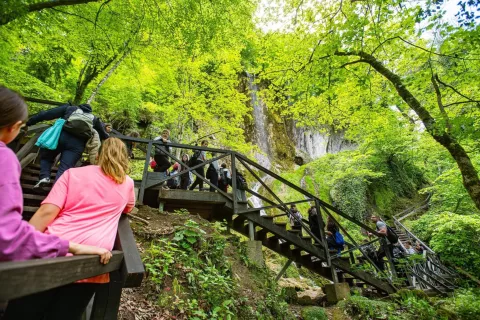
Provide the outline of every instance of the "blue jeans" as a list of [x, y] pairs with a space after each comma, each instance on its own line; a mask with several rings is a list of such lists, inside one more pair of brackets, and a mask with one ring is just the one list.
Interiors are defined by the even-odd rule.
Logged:
[[50, 178], [51, 173], [51, 169], [58, 154], [61, 154], [60, 159], [60, 163], [56, 178], [57, 181], [63, 173], [70, 168], [75, 167], [76, 164], [80, 159], [85, 148], [86, 140], [77, 137], [65, 131], [62, 131], [58, 144], [57, 149], [51, 150], [40, 148], [40, 179], [46, 178]]

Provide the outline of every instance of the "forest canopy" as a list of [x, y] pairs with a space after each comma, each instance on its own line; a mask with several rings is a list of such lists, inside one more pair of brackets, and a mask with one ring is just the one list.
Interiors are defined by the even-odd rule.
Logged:
[[[283, 0], [279, 1], [229, 0], [214, 1], [192, 0], [169, 1], [151, 0], [74, 0], [70, 1], [8, 0], [0, 3], [0, 82], [29, 97], [76, 103], [88, 102], [102, 119], [121, 131], [140, 130], [145, 137], [155, 136], [163, 128], [170, 128], [175, 141], [189, 143], [202, 136], [215, 132], [218, 146], [249, 152], [252, 146], [247, 128], [252, 116], [245, 74], [254, 74], [268, 108], [281, 119], [294, 120], [297, 125], [321, 129], [328, 126], [336, 130], [345, 130], [347, 138], [357, 142], [362, 152], [373, 153], [385, 158], [394, 157], [413, 163], [424, 172], [430, 183], [426, 191], [434, 191], [433, 200], [458, 213], [469, 214], [480, 210], [480, 192], [478, 142], [480, 95], [480, 29], [478, 25], [479, 1], [464, 2], [379, 0], [347, 1]], [[48, 106], [31, 103], [31, 114]]]

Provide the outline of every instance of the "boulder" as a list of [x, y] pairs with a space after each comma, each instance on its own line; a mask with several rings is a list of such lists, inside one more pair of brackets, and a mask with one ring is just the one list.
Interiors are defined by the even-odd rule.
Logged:
[[325, 296], [323, 292], [320, 288], [316, 289], [311, 288], [304, 291], [301, 291], [297, 292], [297, 303], [300, 305], [317, 305], [321, 303]]

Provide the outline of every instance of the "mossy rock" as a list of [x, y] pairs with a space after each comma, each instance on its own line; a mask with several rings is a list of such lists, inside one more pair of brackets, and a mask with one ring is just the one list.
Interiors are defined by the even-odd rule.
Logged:
[[320, 307], [307, 307], [302, 309], [301, 314], [302, 318], [305, 320], [328, 320], [328, 318], [324, 308]]

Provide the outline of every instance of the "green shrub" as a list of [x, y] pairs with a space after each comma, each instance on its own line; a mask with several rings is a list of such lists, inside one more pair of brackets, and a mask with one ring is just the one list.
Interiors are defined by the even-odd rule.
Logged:
[[328, 318], [325, 312], [324, 308], [318, 307], [312, 306], [314, 307], [307, 307], [303, 309], [302, 308], [301, 315], [304, 320], [328, 320]]
[[451, 213], [443, 213], [441, 214], [428, 214], [423, 216], [413, 224], [413, 230], [419, 237], [427, 241], [432, 249], [439, 254], [444, 262], [460, 267], [474, 275], [480, 274], [480, 252], [478, 249], [480, 246], [480, 217], [472, 215], [468, 216], [464, 216]]
[[342, 301], [338, 304], [345, 312], [351, 316], [356, 319], [388, 319], [390, 314], [395, 310], [395, 304], [390, 302], [371, 300], [365, 297], [359, 296], [351, 296], [348, 300]]
[[454, 296], [453, 301], [453, 308], [461, 320], [476, 320], [480, 318], [480, 290], [461, 290]]

